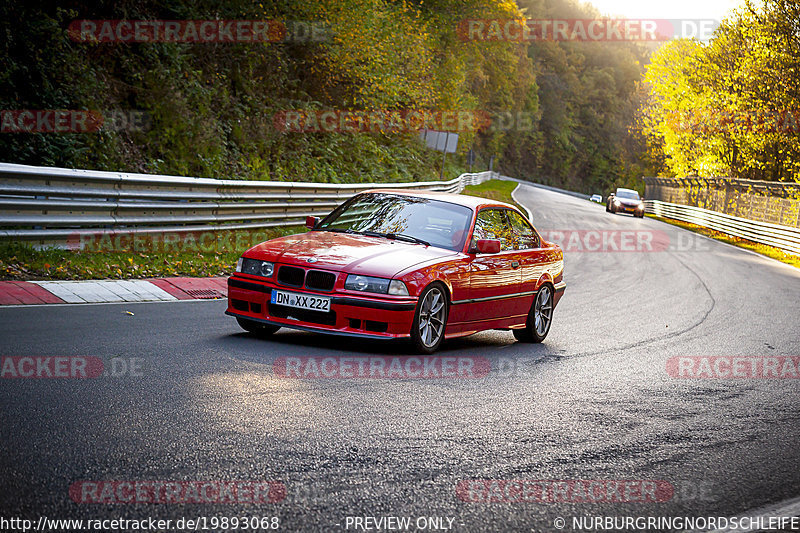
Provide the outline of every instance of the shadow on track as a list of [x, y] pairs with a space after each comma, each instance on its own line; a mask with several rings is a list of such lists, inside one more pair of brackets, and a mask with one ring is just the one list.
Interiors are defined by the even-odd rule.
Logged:
[[[339, 356], [357, 357], [380, 356], [423, 357], [415, 352], [410, 342], [405, 340], [384, 340], [360, 339], [288, 330], [282, 330], [266, 339], [244, 332], [218, 337], [215, 344], [233, 359], [270, 367], [278, 357], [324, 356]], [[441, 350], [429, 357], [481, 357], [490, 361], [493, 370], [507, 366], [512, 359], [515, 365], [556, 362], [566, 357], [563, 350], [548, 346], [547, 342], [540, 344], [529, 344], [515, 341], [510, 332], [490, 331], [445, 341]]]

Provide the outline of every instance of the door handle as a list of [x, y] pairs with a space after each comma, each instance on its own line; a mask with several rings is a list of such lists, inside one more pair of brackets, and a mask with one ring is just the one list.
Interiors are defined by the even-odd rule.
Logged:
[[513, 269], [515, 269], [519, 268], [520, 264], [519, 261], [512, 261], [511, 265]]

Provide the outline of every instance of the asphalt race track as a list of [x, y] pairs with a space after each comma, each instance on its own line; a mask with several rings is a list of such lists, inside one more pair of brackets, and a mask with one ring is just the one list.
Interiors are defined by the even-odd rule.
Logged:
[[[800, 398], [797, 379], [692, 379], [671, 377], [667, 361], [676, 356], [800, 356], [800, 270], [653, 220], [605, 213], [601, 205], [523, 185], [515, 196], [530, 209], [537, 229], [616, 236], [615, 231], [642, 230], [658, 236], [660, 251], [565, 251], [567, 291], [555, 313], [553, 328], [543, 345], [517, 344], [510, 332], [487, 332], [446, 343], [438, 356], [486, 357], [492, 364], [488, 376], [468, 379], [288, 379], [274, 374], [273, 364], [278, 357], [408, 355], [406, 346], [281, 330], [269, 341], [243, 333], [219, 301], [0, 308], [0, 356], [97, 356], [118, 374], [94, 379], [2, 379], [0, 515], [6, 517], [175, 519], [220, 516], [279, 517], [281, 531], [360, 531], [352, 517], [440, 517], [455, 531], [557, 531], [556, 518], [566, 518], [565, 531], [573, 531], [573, 516], [735, 516], [800, 497]], [[75, 503], [68, 492], [72, 483], [89, 480], [229, 481], [233, 480], [282, 481], [287, 494], [280, 502], [248, 504]], [[474, 501], [464, 501], [455, 489], [466, 480], [660, 480], [674, 489], [666, 501]]]

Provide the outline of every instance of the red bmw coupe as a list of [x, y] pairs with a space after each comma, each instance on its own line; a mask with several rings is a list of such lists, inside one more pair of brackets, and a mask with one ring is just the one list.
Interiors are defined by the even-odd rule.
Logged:
[[520, 342], [542, 342], [549, 332], [555, 307], [564, 291], [562, 250], [555, 244], [544, 241], [523, 215], [509, 204], [463, 195], [413, 191], [375, 190], [358, 194], [342, 204], [324, 219], [307, 218], [308, 233], [268, 240], [246, 251], [238, 261], [236, 272], [228, 281], [228, 315], [234, 316], [243, 330], [267, 336], [282, 327], [332, 334], [374, 338], [410, 338], [418, 351], [430, 354], [439, 348], [443, 340], [490, 329], [510, 329]]

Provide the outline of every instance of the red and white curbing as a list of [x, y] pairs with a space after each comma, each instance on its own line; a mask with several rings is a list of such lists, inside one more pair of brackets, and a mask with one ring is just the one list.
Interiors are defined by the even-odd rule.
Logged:
[[173, 277], [169, 278], [142, 280], [101, 280], [79, 281], [0, 281], [0, 305], [70, 304], [163, 301], [168, 301], [227, 298], [227, 277], [203, 278], [191, 278]]

